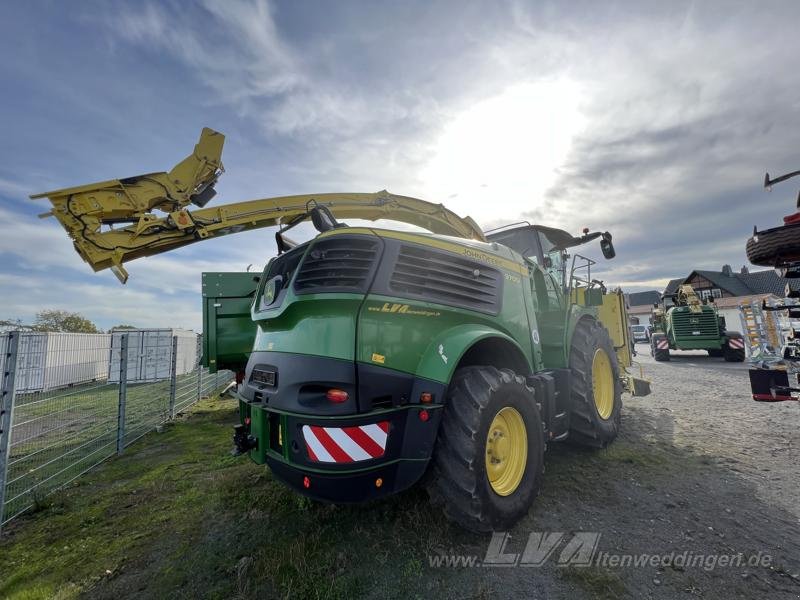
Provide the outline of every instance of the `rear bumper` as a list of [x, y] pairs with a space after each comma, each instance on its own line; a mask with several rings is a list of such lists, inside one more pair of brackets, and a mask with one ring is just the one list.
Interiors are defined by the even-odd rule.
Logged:
[[670, 347], [673, 349], [684, 350], [697, 350], [718, 349], [722, 349], [724, 346], [723, 340], [718, 338], [710, 339], [684, 338], [680, 338], [675, 340], [675, 345]]
[[[445, 385], [381, 367], [327, 358], [263, 352], [251, 356], [245, 380], [239, 392], [241, 421], [256, 444], [248, 453], [254, 462], [269, 465], [275, 476], [300, 493], [321, 500], [335, 502], [357, 502], [385, 496], [408, 488], [424, 474], [433, 450], [442, 413]], [[252, 372], [259, 365], [270, 365], [275, 371], [275, 386], [253, 383]], [[350, 395], [345, 403], [331, 403], [324, 395], [328, 388], [344, 389]], [[422, 392], [432, 394], [432, 401], [424, 404], [420, 400]]]

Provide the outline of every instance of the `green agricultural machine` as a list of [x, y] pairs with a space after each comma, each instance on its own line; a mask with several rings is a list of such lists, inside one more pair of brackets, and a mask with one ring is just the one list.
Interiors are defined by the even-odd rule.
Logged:
[[[606, 259], [615, 255], [610, 234], [585, 230], [579, 237], [557, 229], [523, 223], [484, 234], [470, 218], [461, 218], [440, 205], [391, 194], [322, 194], [257, 200], [213, 208], [205, 207], [221, 169], [222, 135], [205, 129], [194, 153], [170, 171], [49, 192], [54, 214], [73, 238], [78, 253], [96, 270], [111, 268], [122, 281], [128, 278], [122, 263], [217, 236], [274, 225], [278, 252], [259, 273], [203, 273], [204, 360], [210, 369], [236, 370], [240, 420], [234, 429], [235, 452], [270, 467], [275, 476], [302, 494], [329, 502], [359, 502], [397, 493], [423, 478], [431, 496], [453, 520], [470, 529], [482, 531], [509, 527], [526, 513], [541, 486], [546, 443], [565, 440], [593, 447], [605, 447], [619, 432], [623, 390], [640, 395], [649, 394], [649, 383], [626, 372], [632, 361], [625, 306], [621, 291], [610, 292], [590, 275], [593, 261], [571, 252], [574, 247], [598, 239]], [[428, 231], [413, 232], [345, 224], [342, 219], [403, 221]], [[309, 219], [317, 234], [305, 243], [293, 243], [286, 232]]]
[[686, 284], [679, 286], [675, 295], [664, 300], [673, 302], [671, 306], [658, 306], [653, 312], [653, 328], [650, 342], [652, 355], [656, 361], [670, 361], [670, 350], [706, 350], [711, 357], [722, 357], [729, 362], [743, 362], [745, 358], [745, 340], [740, 332], [726, 330], [725, 320], [718, 312], [716, 306], [702, 302], [695, 293], [691, 285]]

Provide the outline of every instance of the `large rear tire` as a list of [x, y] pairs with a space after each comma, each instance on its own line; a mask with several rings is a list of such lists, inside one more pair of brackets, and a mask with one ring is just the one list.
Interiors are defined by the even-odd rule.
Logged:
[[569, 439], [578, 444], [594, 447], [604, 447], [615, 439], [619, 430], [622, 405], [621, 395], [622, 389], [616, 353], [608, 331], [595, 319], [582, 319], [575, 328], [570, 352], [571, 388], [570, 432]]
[[447, 517], [469, 530], [480, 532], [508, 529], [527, 513], [539, 490], [543, 476], [544, 432], [539, 407], [532, 388], [526, 386], [524, 379], [509, 370], [499, 370], [493, 367], [465, 367], [457, 371], [452, 379], [436, 445], [428, 488], [432, 500], [442, 504]]
[[749, 239], [746, 244], [746, 251], [748, 259], [752, 264], [763, 266], [774, 267], [793, 261], [800, 260], [800, 224], [791, 224], [761, 231]]
[[[742, 335], [735, 332], [728, 332], [726, 341], [723, 350], [723, 354], [725, 362], [744, 362], [746, 355], [744, 345], [744, 339]], [[738, 344], [734, 348], [730, 342], [732, 340], [737, 340]]]
[[660, 362], [670, 361], [669, 347], [667, 339], [664, 334], [654, 334], [651, 338], [651, 353], [655, 360]]

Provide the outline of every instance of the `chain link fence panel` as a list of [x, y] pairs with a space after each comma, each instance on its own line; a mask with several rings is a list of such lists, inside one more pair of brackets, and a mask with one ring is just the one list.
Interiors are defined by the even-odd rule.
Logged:
[[110, 334], [63, 334], [27, 332], [0, 333], [0, 455], [0, 526], [37, 504], [46, 496], [125, 448], [161, 424], [185, 411], [202, 397], [210, 395], [228, 385], [235, 375], [229, 371], [211, 373], [200, 365], [200, 336], [183, 332], [175, 336], [171, 330], [120, 330]]

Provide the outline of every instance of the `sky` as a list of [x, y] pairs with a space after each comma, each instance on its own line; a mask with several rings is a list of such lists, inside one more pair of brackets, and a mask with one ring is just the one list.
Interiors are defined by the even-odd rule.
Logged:
[[787, 183], [766, 194], [762, 176], [798, 169], [800, 74], [793, 66], [800, 49], [800, 2], [542, 2], [225, 0], [200, 2], [6, 1], [0, 28], [0, 318], [30, 320], [46, 307], [78, 311], [105, 329], [119, 323], [201, 329], [200, 273], [260, 269], [275, 252], [272, 231], [260, 230], [205, 242], [127, 264], [131, 280], [123, 287], [109, 270], [95, 273], [81, 260], [55, 219], [37, 219], [50, 204], [27, 199], [28, 194], [170, 168], [189, 153], [204, 125], [225, 133], [224, 167], [213, 205], [270, 196], [336, 191], [371, 192], [383, 189], [440, 203], [486, 228], [526, 220], [578, 232], [584, 227], [613, 233], [618, 258], [605, 263], [594, 246], [589, 250], [605, 283], [632, 291], [663, 288], [667, 280], [695, 270], [745, 265], [744, 245], [754, 226], [771, 227], [793, 210], [796, 190]]

